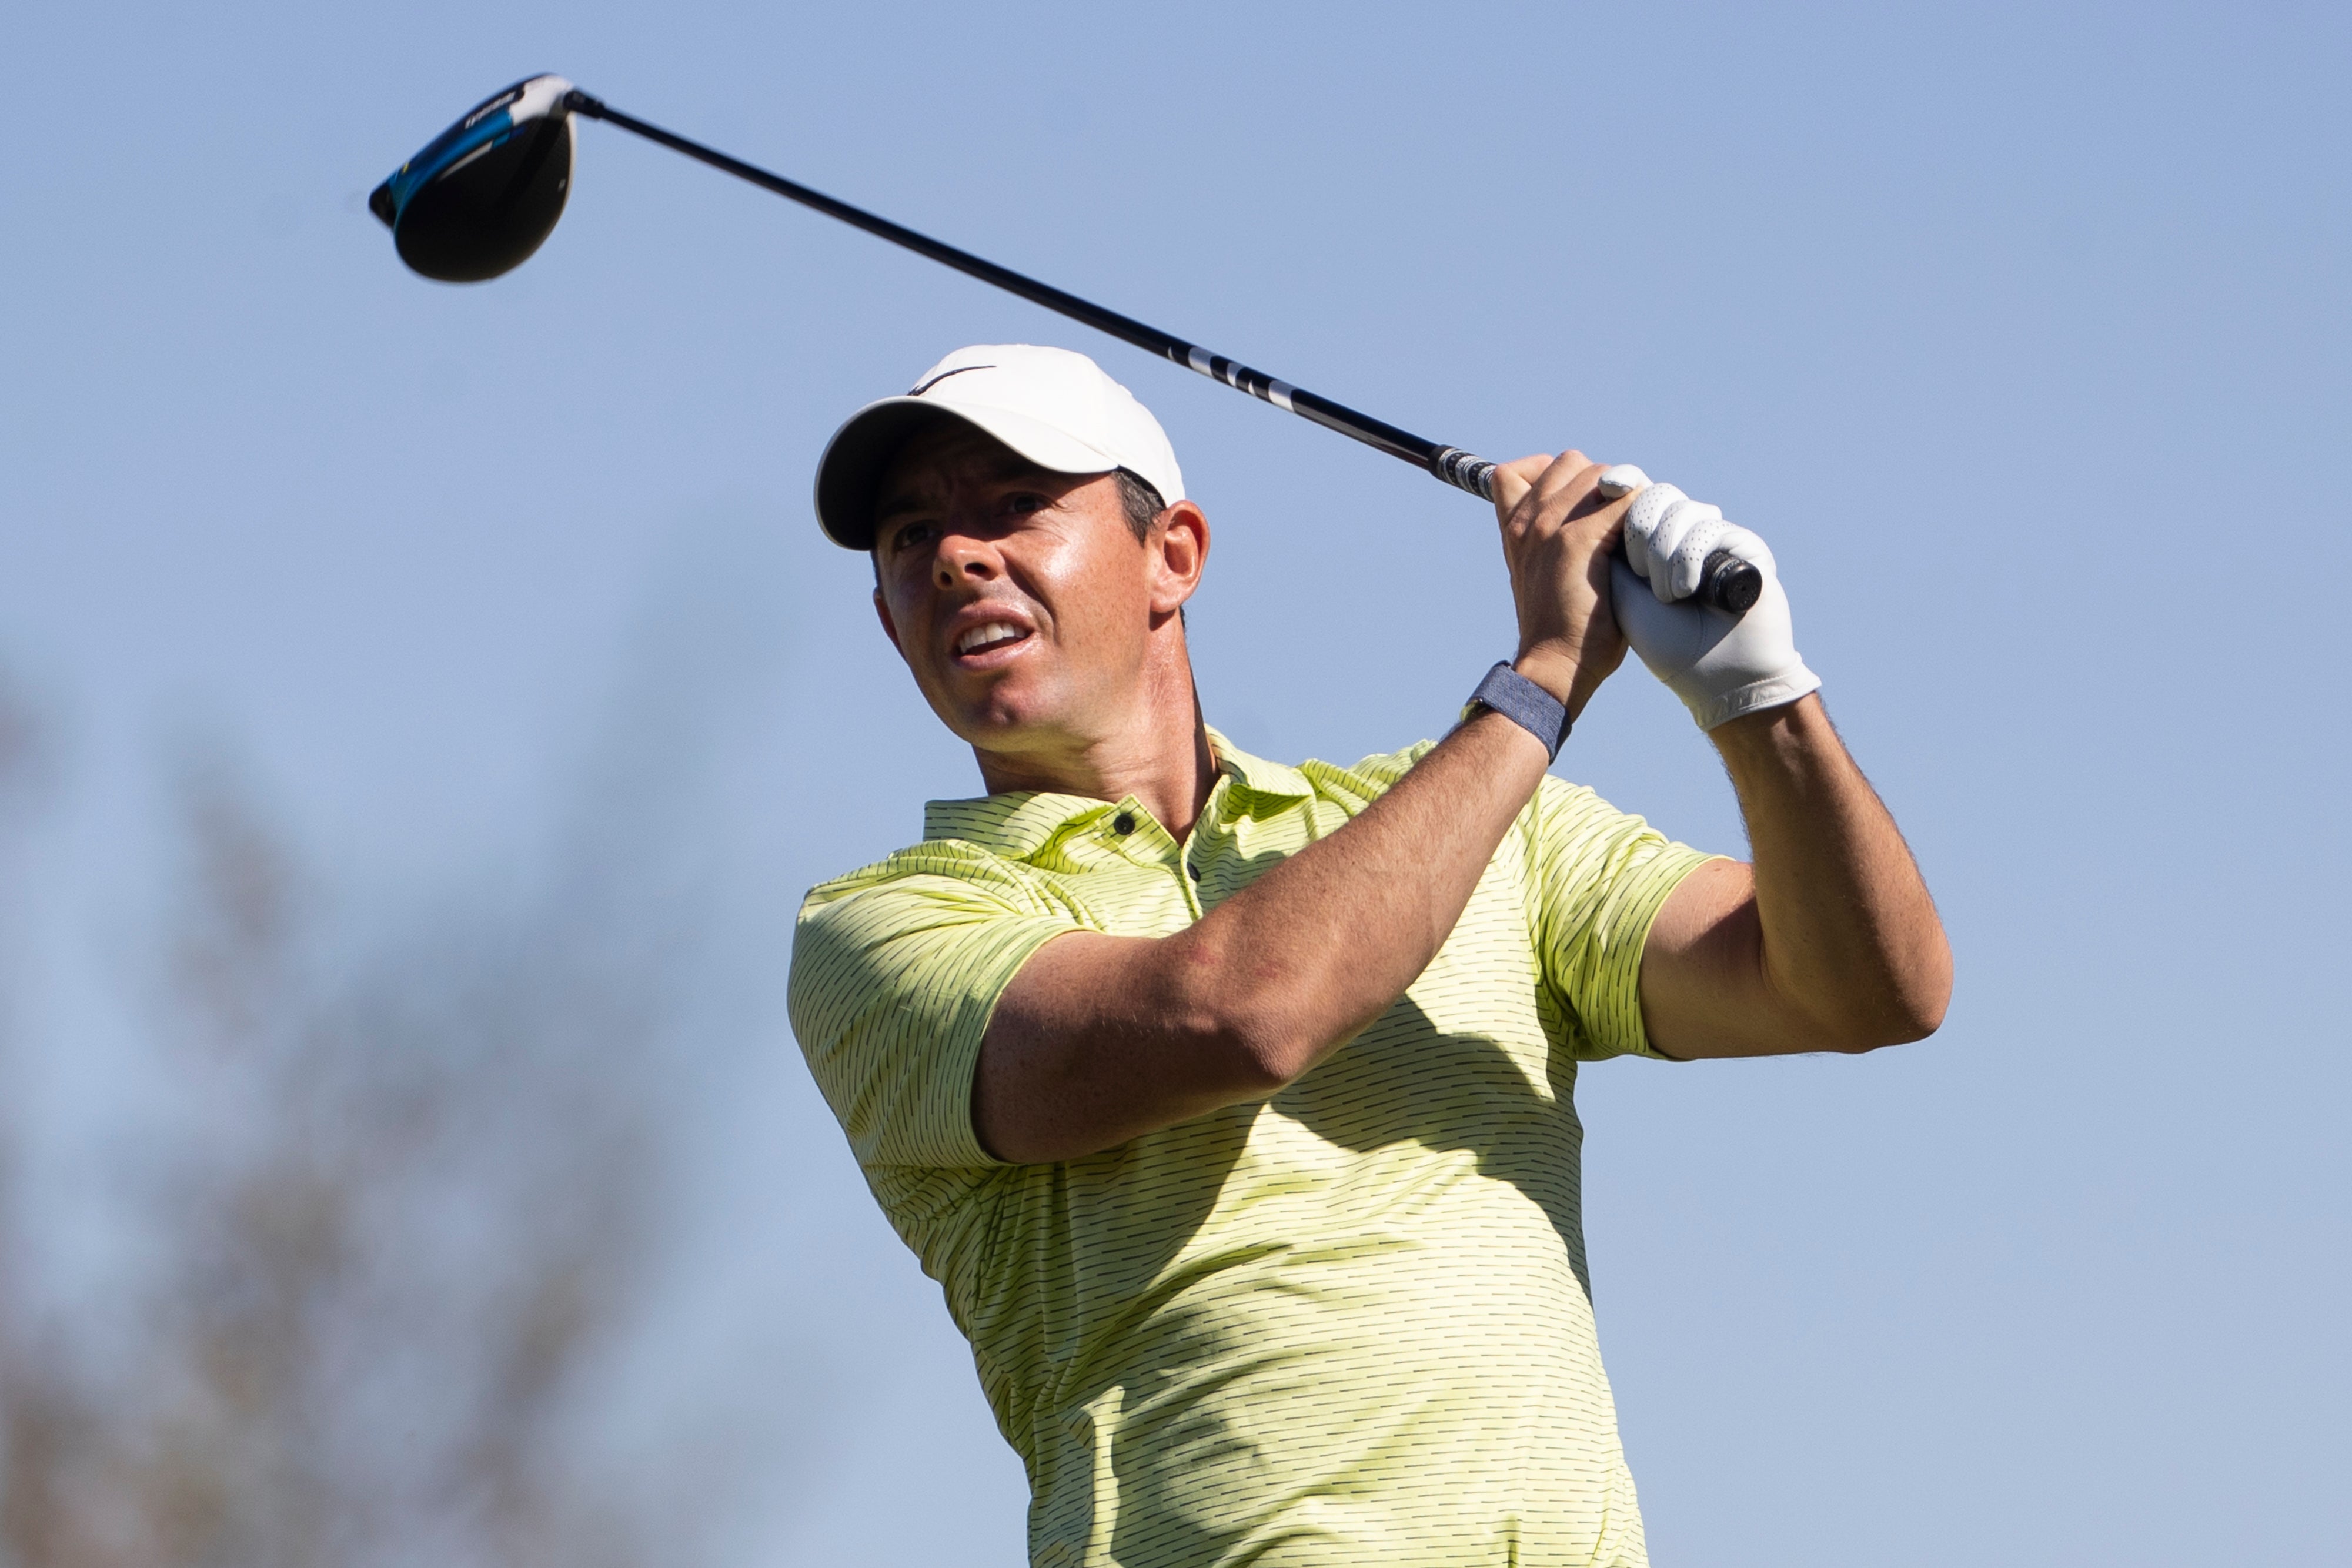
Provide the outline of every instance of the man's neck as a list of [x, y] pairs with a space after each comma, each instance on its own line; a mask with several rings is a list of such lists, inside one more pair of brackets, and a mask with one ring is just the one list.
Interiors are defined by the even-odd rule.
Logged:
[[973, 748], [988, 792], [1046, 791], [1114, 801], [1131, 796], [1172, 836], [1182, 841], [1200, 815], [1215, 783], [1216, 765], [1187, 669], [1181, 689], [1169, 683], [1147, 697], [1133, 723], [1107, 737], [1076, 744], [1066, 751], [1004, 753]]

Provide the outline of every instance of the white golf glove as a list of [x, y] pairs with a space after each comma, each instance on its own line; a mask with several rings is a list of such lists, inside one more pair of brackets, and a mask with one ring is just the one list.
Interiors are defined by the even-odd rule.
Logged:
[[[1769, 549], [1754, 533], [1725, 521], [1717, 507], [1692, 501], [1672, 485], [1654, 485], [1640, 468], [1622, 464], [1605, 470], [1600, 481], [1603, 495], [1638, 492], [1625, 517], [1623, 558], [1612, 560], [1612, 611], [1630, 644], [1646, 666], [1683, 701], [1703, 731], [1750, 712], [1791, 703], [1822, 685], [1793, 646], [1790, 610]], [[1692, 601], [1708, 554], [1722, 549], [1756, 566], [1764, 577], [1761, 596], [1744, 616], [1736, 617]]]

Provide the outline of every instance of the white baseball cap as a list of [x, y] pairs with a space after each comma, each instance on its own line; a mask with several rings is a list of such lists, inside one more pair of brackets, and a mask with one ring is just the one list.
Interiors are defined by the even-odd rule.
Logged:
[[1126, 468], [1151, 486], [1167, 504], [1184, 499], [1181, 477], [1171, 446], [1159, 423], [1143, 405], [1086, 355], [1048, 346], [975, 345], [956, 350], [928, 370], [908, 394], [871, 402], [857, 411], [834, 434], [819, 462], [814, 496], [821, 527], [835, 543], [859, 551], [872, 548], [875, 494], [887, 466], [915, 431], [946, 415], [975, 426], [1044, 470], [1087, 475]]

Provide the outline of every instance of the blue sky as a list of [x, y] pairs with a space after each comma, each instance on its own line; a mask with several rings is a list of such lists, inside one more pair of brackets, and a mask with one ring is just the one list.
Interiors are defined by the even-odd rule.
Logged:
[[[1439, 731], [1512, 631], [1486, 512], [1400, 465], [601, 126], [584, 125], [571, 213], [538, 258], [495, 285], [453, 290], [404, 274], [363, 200], [383, 173], [487, 91], [552, 69], [621, 106], [1417, 431], [1501, 458], [1573, 444], [1711, 498], [1774, 544], [1825, 700], [1918, 850], [1958, 946], [1958, 1000], [1934, 1042], [1863, 1060], [1591, 1070], [1581, 1085], [1597, 1311], [1660, 1562], [2321, 1563], [2346, 1537], [2347, 1031], [2340, 981], [2347, 846], [2338, 576], [2351, 356], [2346, 13], [2323, 5], [1578, 6], [138, 7], [92, 4], [16, 14], [1, 56], [0, 661], [60, 719], [62, 800], [28, 869], [35, 1008], [74, 1117], [103, 1124], [123, 933], [156, 884], [158, 760], [190, 733], [227, 737], [324, 873], [363, 904], [511, 873], [556, 834], [583, 759], [616, 724], [656, 758], [681, 710], [705, 752], [695, 821], [729, 893], [714, 946], [732, 988], [693, 1095], [698, 1181], [673, 1303], [632, 1386], [720, 1390], [785, 1434], [750, 1487], [732, 1561], [1017, 1563], [1023, 1493], [943, 1312], [880, 1220], [799, 1067], [779, 1006], [791, 912], [805, 885], [916, 836], [921, 800], [978, 788], [873, 628], [863, 562], [819, 538], [806, 500], [813, 461], [837, 419], [967, 341], [1043, 340], [1091, 351], [1159, 413], [1217, 533], [1193, 633], [1209, 717], [1254, 751], [1351, 758]], [[1559, 768], [1702, 847], [1738, 849], [1734, 802], [1679, 706], [1630, 665], [1583, 720]]]

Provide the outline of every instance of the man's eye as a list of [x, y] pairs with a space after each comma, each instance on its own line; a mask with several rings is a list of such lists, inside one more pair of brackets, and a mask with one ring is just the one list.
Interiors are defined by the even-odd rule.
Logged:
[[933, 527], [927, 522], [913, 522], [903, 526], [893, 534], [892, 542], [894, 550], [902, 551], [925, 542], [930, 536]]
[[1006, 508], [1015, 516], [1026, 516], [1042, 509], [1049, 503], [1044, 496], [1033, 493], [1019, 493], [1007, 497]]

